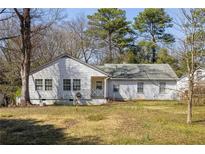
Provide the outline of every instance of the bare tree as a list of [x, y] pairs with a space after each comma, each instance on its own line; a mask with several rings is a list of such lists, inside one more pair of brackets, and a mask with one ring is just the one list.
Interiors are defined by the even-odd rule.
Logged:
[[78, 16], [74, 19], [66, 22], [64, 28], [66, 31], [69, 36], [70, 34], [70, 39], [74, 40], [73, 41], [71, 44], [75, 47], [73, 49], [76, 54], [77, 58], [83, 59], [86, 63], [89, 63], [89, 59], [90, 61], [92, 57], [93, 57], [96, 52], [97, 54], [97, 43], [95, 39], [91, 36], [86, 33], [88, 26], [86, 18], [83, 15], [79, 16]]
[[43, 63], [53, 59], [54, 58], [58, 55], [62, 53], [67, 53], [72, 56], [76, 58], [81, 59], [87, 63], [93, 63], [94, 61], [94, 57], [98, 54], [97, 45], [97, 41], [86, 33], [87, 27], [87, 22], [85, 17], [83, 16], [77, 16], [70, 20], [63, 22], [63, 26], [55, 25], [54, 25], [47, 30], [43, 38], [39, 44], [39, 48], [35, 51], [38, 52], [38, 60], [39, 62], [43, 61]]
[[192, 123], [192, 107], [193, 101], [194, 87], [196, 84], [196, 72], [202, 62], [200, 57], [205, 53], [204, 47], [205, 39], [203, 39], [205, 35], [205, 15], [205, 9], [183, 9], [181, 10], [182, 14], [182, 18], [180, 19], [180, 23], [177, 23], [177, 25], [184, 36], [184, 38], [178, 40], [181, 42], [180, 55], [179, 53], [180, 59], [181, 61], [185, 61], [186, 63], [188, 79], [188, 99], [187, 118], [187, 122], [188, 124]]
[[20, 24], [21, 40], [22, 43], [21, 48], [21, 53], [22, 51], [21, 58], [21, 79], [22, 85], [21, 94], [21, 98], [20, 100], [22, 105], [25, 105], [30, 104], [29, 87], [29, 79], [30, 65], [31, 49], [32, 51], [31, 40], [31, 18], [30, 9], [28, 8], [24, 8], [22, 13], [18, 9], [14, 9], [15, 12], [19, 19]]
[[[4, 23], [8, 21], [14, 17], [14, 13], [9, 9], [7, 9], [3, 8], [5, 9], [0, 9], [0, 23]], [[15, 38], [19, 36], [18, 34], [15, 35], [11, 33], [10, 32], [9, 34], [7, 30], [6, 32], [8, 33], [6, 33], [5, 34], [5, 29], [6, 30], [4, 26], [1, 26], [0, 31], [0, 41], [4, 41], [10, 39]]]
[[44, 35], [48, 28], [55, 23], [61, 18], [60, 13], [61, 15], [61, 10], [57, 9], [31, 9], [27, 8], [23, 9], [10, 9], [6, 12], [3, 13], [8, 13], [8, 15], [2, 14], [0, 19], [5, 19], [0, 22], [1, 26], [0, 36], [1, 38], [0, 42], [1, 54], [3, 54], [7, 62], [16, 62], [16, 67], [20, 66], [20, 73], [22, 85], [21, 98], [21, 104], [24, 105], [30, 104], [29, 92], [28, 85], [28, 79], [30, 70], [30, 66], [33, 59], [35, 59], [36, 50], [38, 47]]

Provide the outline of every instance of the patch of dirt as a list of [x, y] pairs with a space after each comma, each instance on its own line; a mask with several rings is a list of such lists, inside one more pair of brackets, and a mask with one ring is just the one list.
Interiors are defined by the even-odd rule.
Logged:
[[64, 121], [64, 124], [66, 128], [71, 128], [78, 124], [80, 122], [78, 120], [74, 119], [68, 119]]
[[119, 124], [118, 131], [122, 132], [124, 134], [128, 133], [128, 134], [135, 131], [140, 129], [141, 123], [137, 120], [132, 117], [133, 116], [128, 114], [130, 113], [121, 113], [119, 119], [121, 119], [119, 122]]

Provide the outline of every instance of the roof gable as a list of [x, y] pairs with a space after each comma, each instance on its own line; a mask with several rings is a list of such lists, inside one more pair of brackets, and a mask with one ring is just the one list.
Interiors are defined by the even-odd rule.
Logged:
[[58, 56], [57, 57], [45, 64], [40, 66], [37, 68], [31, 71], [30, 74], [31, 75], [39, 71], [43, 70], [43, 69], [48, 67], [57, 61], [62, 58], [69, 58], [74, 60], [82, 64], [95, 70], [103, 74], [108, 76], [108, 74], [102, 70], [96, 67], [81, 61], [67, 54], [63, 54]]

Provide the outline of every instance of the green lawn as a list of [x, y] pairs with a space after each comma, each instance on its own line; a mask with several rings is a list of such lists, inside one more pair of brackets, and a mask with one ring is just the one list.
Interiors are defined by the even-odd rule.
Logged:
[[193, 106], [193, 125], [186, 125], [186, 105], [181, 105], [176, 102], [168, 101], [136, 101], [138, 102], [115, 103], [99, 106], [78, 106], [77, 108], [73, 106], [56, 106], [38, 107], [16, 108], [0, 108], [0, 144], [205, 144], [205, 106]]

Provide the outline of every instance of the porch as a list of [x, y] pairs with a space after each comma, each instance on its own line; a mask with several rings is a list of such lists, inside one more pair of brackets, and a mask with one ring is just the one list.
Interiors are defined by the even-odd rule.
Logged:
[[106, 94], [107, 92], [107, 87], [106, 89], [107, 84], [107, 80], [106, 77], [92, 76], [91, 79], [91, 98], [94, 99], [102, 99], [106, 98], [107, 94]]

